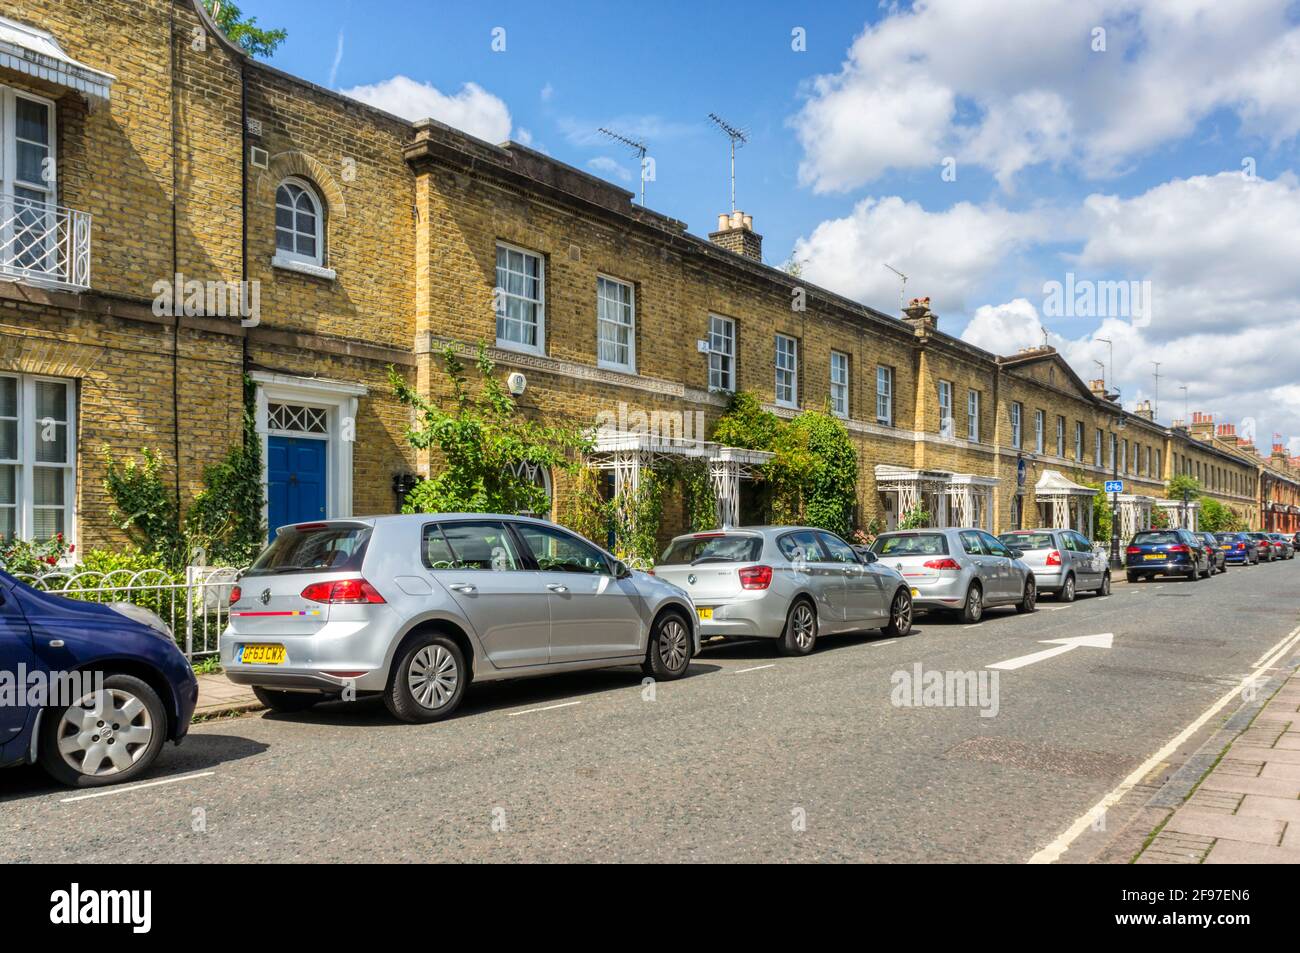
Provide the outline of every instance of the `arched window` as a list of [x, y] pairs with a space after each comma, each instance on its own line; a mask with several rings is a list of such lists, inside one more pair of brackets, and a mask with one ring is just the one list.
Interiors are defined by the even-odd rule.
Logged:
[[320, 267], [324, 262], [324, 206], [316, 192], [307, 181], [290, 177], [279, 185], [276, 195], [276, 239], [277, 257]]

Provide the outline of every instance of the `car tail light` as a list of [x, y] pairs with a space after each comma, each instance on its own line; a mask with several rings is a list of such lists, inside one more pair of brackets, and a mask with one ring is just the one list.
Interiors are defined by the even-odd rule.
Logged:
[[232, 605], [239, 602], [242, 597], [242, 592], [241, 587], [236, 585], [231, 588], [229, 601]]
[[385, 603], [384, 599], [366, 580], [358, 578], [310, 584], [302, 590], [301, 597], [310, 601], [331, 604], [378, 604]]
[[1053, 550], [1046, 556], [1046, 565], [1051, 566], [1057, 566], [1061, 565], [1061, 559], [1059, 551]]
[[741, 568], [738, 572], [739, 581], [745, 590], [766, 590], [770, 586], [773, 572], [772, 567], [764, 565]]
[[1238, 550], [1245, 550], [1245, 547], [1246, 548], [1244, 543], [1238, 543], [1235, 548]]
[[961, 566], [952, 558], [929, 560], [923, 564], [925, 568], [940, 570], [960, 570]]
[[1141, 554], [1142, 551], [1140, 547], [1136, 546], [1128, 546], [1126, 550], [1127, 554], [1134, 555]]
[[1178, 544], [1167, 547], [1167, 552], [1172, 553], [1185, 553], [1189, 552], [1189, 548], [1186, 545]]

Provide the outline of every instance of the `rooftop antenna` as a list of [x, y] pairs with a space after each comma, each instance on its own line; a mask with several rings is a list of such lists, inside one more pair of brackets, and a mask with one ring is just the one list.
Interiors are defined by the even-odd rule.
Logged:
[[1154, 378], [1154, 402], [1155, 406], [1153, 412], [1153, 420], [1158, 420], [1159, 381], [1161, 376], [1158, 372], [1162, 362], [1154, 362], [1150, 362], [1154, 365], [1155, 369], [1153, 376]]
[[900, 300], [900, 313], [903, 309], [905, 304], [905, 294], [906, 284], [908, 280], [908, 276], [887, 263], [882, 263], [882, 265], [895, 274], [901, 279]]
[[[1108, 374], [1103, 374], [1104, 378], [1108, 378], [1111, 382], [1111, 386], [1114, 386], [1113, 377], [1113, 341], [1109, 339], [1098, 338], [1094, 338], [1095, 341], [1107, 344], [1109, 353], [1109, 370]], [[1115, 392], [1118, 393], [1118, 388]]]
[[640, 205], [645, 206], [646, 172], [646, 164], [647, 144], [642, 140], [637, 140], [627, 137], [607, 128], [601, 127], [597, 132], [632, 149], [638, 159], [640, 168]]
[[1185, 385], [1180, 385], [1179, 389], [1183, 392], [1184, 400], [1184, 418], [1183, 422], [1185, 427], [1189, 425], [1189, 418], [1188, 387]]
[[715, 113], [710, 112], [707, 117], [730, 139], [730, 173], [731, 195], [731, 211], [735, 212], [736, 208], [735, 195], [735, 154], [738, 142], [741, 147], [749, 141], [749, 137], [746, 131], [727, 122]]

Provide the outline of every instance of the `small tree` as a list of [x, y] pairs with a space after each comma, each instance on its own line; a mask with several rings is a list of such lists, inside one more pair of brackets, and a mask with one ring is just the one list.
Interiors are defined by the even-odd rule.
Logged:
[[1185, 490], [1190, 500], [1196, 500], [1201, 496], [1202, 487], [1199, 481], [1187, 474], [1179, 474], [1170, 479], [1167, 486], [1167, 498], [1173, 500], [1183, 500]]
[[444, 467], [435, 477], [421, 481], [407, 496], [403, 512], [488, 512], [515, 513], [542, 512], [548, 505], [546, 490], [521, 475], [524, 465], [577, 473], [582, 467], [580, 456], [591, 448], [591, 437], [579, 430], [558, 426], [544, 426], [518, 415], [516, 403], [495, 376], [495, 365], [480, 344], [476, 363], [482, 383], [476, 395], [470, 392], [463, 365], [450, 346], [442, 352], [446, 373], [452, 385], [452, 408], [447, 411], [418, 394], [394, 368], [389, 368], [390, 382], [399, 401], [415, 410], [419, 419], [407, 432], [408, 442], [418, 450], [440, 450]]
[[244, 17], [240, 8], [229, 0], [203, 0], [205, 6], [225, 35], [250, 55], [268, 59], [287, 37], [287, 31], [281, 28], [265, 29], [258, 27], [256, 17]]

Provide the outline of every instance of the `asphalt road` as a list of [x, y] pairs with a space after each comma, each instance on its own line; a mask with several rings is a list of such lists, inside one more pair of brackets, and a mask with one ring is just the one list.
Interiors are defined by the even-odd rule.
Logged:
[[[627, 669], [489, 685], [472, 690], [457, 718], [427, 727], [395, 724], [376, 701], [323, 706], [300, 716], [262, 714], [198, 725], [181, 747], [166, 750], [149, 781], [95, 797], [55, 787], [32, 767], [0, 772], [0, 859], [7, 862], [585, 860], [598, 861], [1023, 861], [1035, 854], [1253, 670], [1300, 623], [1300, 560], [1243, 569], [1193, 584], [1175, 580], [1118, 587], [1106, 600], [1086, 595], [1067, 607], [1045, 599], [1032, 616], [994, 609], [978, 627], [922, 617], [912, 637], [891, 641], [876, 633], [824, 639], [810, 658], [783, 659], [762, 641], [706, 649], [683, 681], [657, 685], [649, 698], [637, 670]], [[1112, 648], [1080, 647], [998, 675], [995, 716], [983, 717], [979, 706], [903, 707], [891, 702], [896, 672], [992, 673], [985, 666], [1053, 647], [1040, 641], [1113, 632]]]

